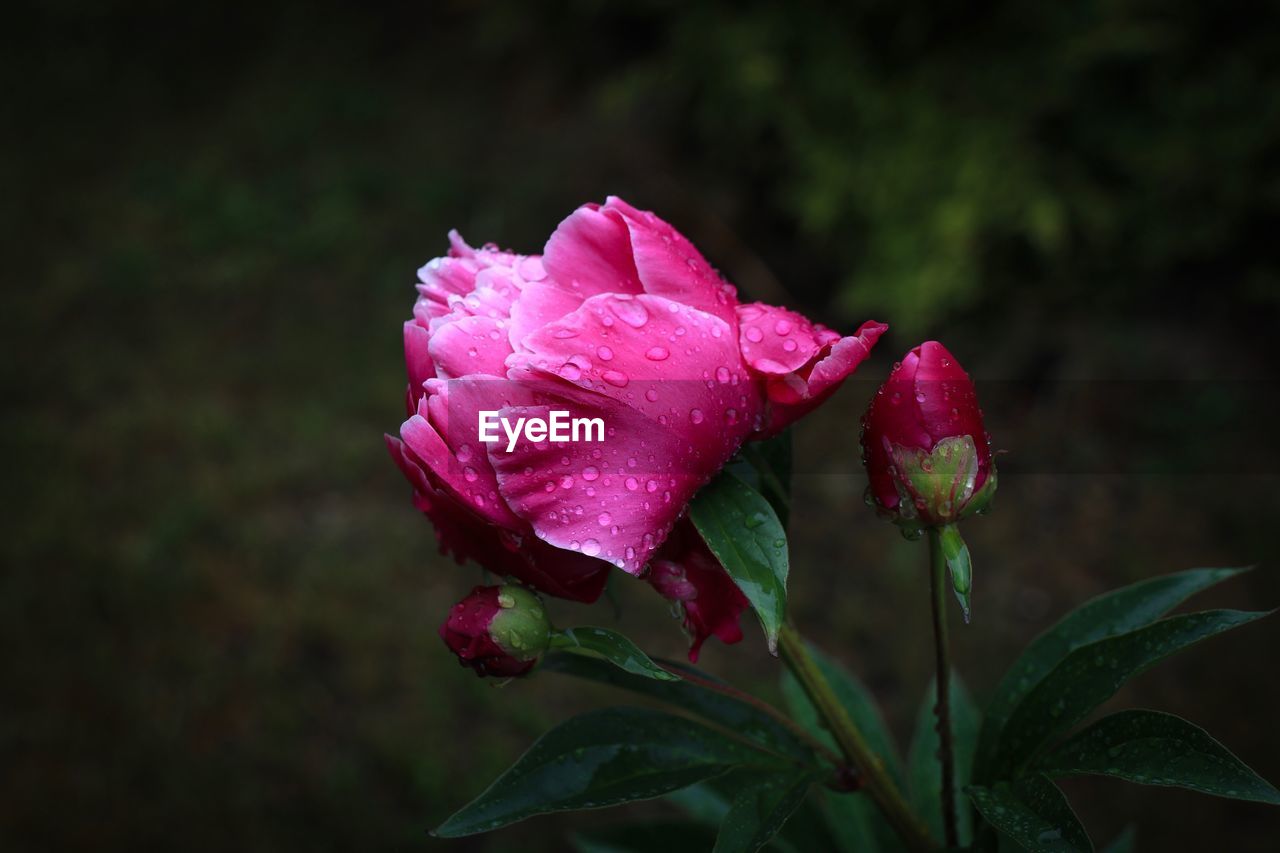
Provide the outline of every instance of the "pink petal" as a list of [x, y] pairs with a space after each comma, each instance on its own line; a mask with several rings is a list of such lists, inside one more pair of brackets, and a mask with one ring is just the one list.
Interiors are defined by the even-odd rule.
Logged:
[[798, 370], [807, 364], [822, 346], [813, 324], [800, 314], [784, 309], [760, 303], [738, 306], [739, 342], [744, 360], [756, 372], [769, 377], [784, 376]]
[[400, 440], [387, 435], [386, 443], [391, 456], [414, 487], [414, 504], [432, 521], [442, 553], [451, 555], [460, 563], [470, 560], [499, 575], [513, 577], [548, 594], [572, 600], [590, 603], [599, 597], [607, 580], [608, 570], [600, 561], [558, 550], [534, 538], [526, 527], [516, 530], [495, 526], [478, 517], [446, 492], [436, 489], [424, 471], [423, 464]]
[[437, 376], [442, 379], [450, 379], [466, 375], [483, 374], [499, 377], [505, 376], [505, 360], [512, 352], [506, 331], [500, 321], [484, 316], [466, 316], [438, 327], [430, 336], [429, 349], [431, 360], [435, 364]]
[[414, 316], [422, 325], [458, 310], [458, 301], [470, 299], [462, 313], [481, 316], [506, 317], [524, 272], [545, 276], [538, 259], [499, 251], [491, 247], [475, 249], [466, 244], [455, 230], [449, 232], [451, 246], [448, 256], [433, 259], [418, 270], [420, 298], [414, 308]]
[[663, 597], [680, 604], [684, 613], [684, 626], [690, 638], [689, 660], [696, 663], [703, 643], [709, 636], [716, 636], [727, 644], [739, 643], [743, 636], [739, 618], [749, 605], [747, 599], [711, 553], [690, 521], [686, 519], [679, 523], [668, 542], [654, 561], [647, 579]]
[[722, 279], [690, 241], [669, 224], [651, 212], [638, 210], [619, 198], [610, 196], [601, 210], [605, 214], [615, 212], [621, 215], [628, 231], [635, 269], [645, 292], [666, 297], [694, 307], [733, 323], [733, 310], [737, 303], [736, 290]]
[[563, 221], [549, 239], [543, 255], [543, 266], [550, 277], [563, 288], [584, 297], [609, 292], [639, 293], [641, 289], [634, 261], [627, 228], [619, 214], [603, 210], [595, 205], [583, 205]]
[[724, 461], [716, 456], [695, 457], [686, 441], [676, 432], [659, 428], [642, 414], [606, 397], [570, 392], [577, 395], [557, 404], [503, 409], [501, 416], [513, 422], [520, 417], [548, 418], [552, 409], [569, 411], [573, 417], [601, 418], [609, 432], [604, 443], [533, 441], [520, 440], [509, 454], [504, 446], [488, 445], [489, 458], [496, 471], [501, 495], [513, 511], [532, 525], [536, 537], [552, 545], [611, 563], [634, 575], [640, 574], [694, 493]]
[[512, 348], [519, 349], [530, 334], [576, 310], [583, 302], [583, 296], [569, 291], [550, 281], [539, 281], [525, 285], [512, 307], [509, 340]]
[[502, 500], [495, 475], [483, 445], [478, 440], [478, 413], [482, 410], [498, 411], [507, 406], [528, 403], [531, 399], [527, 390], [519, 384], [487, 376], [468, 376], [448, 381], [432, 379], [425, 383], [427, 393], [419, 404], [418, 411], [401, 426], [401, 436], [410, 449], [425, 465], [438, 488], [448, 491], [455, 499], [488, 522], [518, 530], [526, 527]]
[[815, 362], [786, 376], [768, 379], [765, 384], [768, 400], [767, 434], [776, 433], [812, 410], [826, 400], [869, 354], [871, 348], [888, 327], [875, 321], [868, 321], [861, 326], [853, 336], [844, 337], [818, 351]]
[[538, 538], [557, 546], [606, 559], [634, 574], [640, 573], [694, 493], [724, 465], [761, 421], [761, 397], [742, 364], [732, 326], [717, 317], [656, 295], [603, 294], [589, 298], [577, 311], [531, 334], [509, 362], [508, 377], [518, 379], [539, 398], [537, 407], [505, 410], [502, 417], [546, 416], [553, 407], [568, 411], [572, 417], [600, 417], [609, 431], [605, 443], [518, 443], [511, 453], [491, 444], [488, 449], [503, 497], [514, 512], [531, 523]]
[[522, 351], [507, 361], [512, 379], [527, 369], [557, 376], [576, 386], [611, 398], [643, 413], [651, 421], [649, 428], [670, 429], [682, 438], [693, 453], [717, 459], [730, 457], [761, 416], [761, 401], [740, 358], [732, 326], [715, 316], [662, 297], [649, 295], [603, 294], [589, 298], [578, 310], [526, 337]]
[[429, 354], [429, 334], [427, 330], [413, 321], [404, 322], [403, 333], [405, 356], [409, 385], [409, 399], [411, 407], [411, 413], [424, 393], [423, 384], [427, 379], [435, 376], [435, 366]]

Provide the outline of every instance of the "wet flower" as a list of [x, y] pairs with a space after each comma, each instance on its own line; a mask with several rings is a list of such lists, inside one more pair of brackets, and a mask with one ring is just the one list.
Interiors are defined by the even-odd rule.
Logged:
[[[585, 602], [600, 596], [610, 566], [643, 576], [692, 498], [745, 443], [770, 436], [822, 403], [863, 360], [886, 327], [871, 321], [847, 337], [785, 309], [758, 303], [740, 305], [735, 289], [669, 224], [614, 197], [603, 205], [585, 204], [560, 224], [539, 257], [469, 246], [455, 231], [448, 255], [422, 267], [414, 316], [403, 328], [408, 377], [407, 419], [387, 447], [414, 489], [414, 503], [434, 522], [442, 550], [552, 595]], [[480, 440], [479, 423], [552, 423], [558, 414], [604, 424], [604, 441]]]
[[550, 643], [551, 627], [542, 604], [532, 592], [518, 586], [478, 586], [453, 608], [439, 631], [441, 637], [463, 666], [469, 666], [480, 676], [511, 677], [523, 675], [531, 670]]
[[910, 532], [950, 524], [986, 506], [997, 485], [990, 444], [972, 381], [953, 356], [939, 343], [930, 340], [911, 350], [876, 393], [863, 419], [862, 447], [869, 480], [868, 497], [878, 510]]

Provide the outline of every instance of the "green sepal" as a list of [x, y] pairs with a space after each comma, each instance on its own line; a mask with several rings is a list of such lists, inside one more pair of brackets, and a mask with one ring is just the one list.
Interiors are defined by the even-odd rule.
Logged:
[[970, 553], [956, 525], [946, 525], [940, 529], [940, 542], [950, 575], [954, 593], [962, 609], [964, 621], [969, 624], [971, 616], [970, 596], [972, 583], [972, 570]]
[[521, 660], [531, 660], [537, 658], [549, 646], [552, 630], [550, 621], [540, 600], [533, 592], [518, 585], [505, 585], [498, 590], [499, 611], [492, 617], [488, 627], [488, 634], [500, 647], [514, 658]]
[[971, 435], [950, 436], [937, 442], [931, 450], [892, 444], [890, 451], [899, 497], [899, 523], [905, 526], [927, 526], [954, 523], [968, 514], [968, 505], [974, 496], [979, 466], [978, 451]]

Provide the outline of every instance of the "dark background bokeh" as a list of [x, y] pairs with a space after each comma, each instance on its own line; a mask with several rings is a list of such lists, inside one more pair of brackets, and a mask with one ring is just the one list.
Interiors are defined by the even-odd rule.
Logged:
[[[556, 719], [615, 697], [546, 675], [497, 690], [457, 667], [434, 634], [445, 610], [479, 575], [441, 560], [380, 440], [402, 417], [401, 320], [409, 316], [415, 268], [444, 249], [446, 230], [532, 252], [575, 205], [615, 192], [681, 227], [749, 298], [788, 303], [845, 331], [871, 315], [894, 327], [858, 378], [880, 380], [894, 357], [925, 336], [941, 337], [978, 378], [997, 446], [1007, 449], [996, 511], [968, 527], [976, 565], [975, 624], [954, 631], [960, 667], [981, 698], [1027, 639], [1088, 596], [1144, 576], [1199, 565], [1260, 564], [1204, 601], [1248, 608], [1280, 605], [1275, 545], [1277, 408], [1272, 347], [1280, 313], [1280, 22], [1253, 4], [867, 2], [796, 4], [416, 2], [377, 11], [310, 3], [204, 4], [64, 2], [6, 8], [0, 224], [7, 266], [3, 300], [3, 580], [0, 587], [0, 845], [5, 849], [562, 850], [573, 818], [543, 818], [489, 837], [447, 844], [424, 835]], [[797, 622], [872, 685], [895, 732], [905, 738], [930, 671], [922, 554], [862, 507], [855, 420], [874, 385], [851, 384], [800, 428], [792, 588]], [[1275, 659], [1280, 624], [1272, 620], [1210, 642], [1134, 681], [1115, 702], [1169, 709], [1204, 725], [1271, 780], [1280, 780]], [[1276, 809], [1089, 779], [1068, 789], [1099, 843], [1136, 820], [1141, 850], [1273, 850], [1280, 824]], [[679, 656], [683, 640], [665, 605], [641, 584], [619, 580], [620, 626], [657, 654]], [[707, 645], [707, 667], [768, 694], [779, 672], [752, 625], [740, 646]], [[615, 621], [604, 605], [556, 607], [562, 622]]]

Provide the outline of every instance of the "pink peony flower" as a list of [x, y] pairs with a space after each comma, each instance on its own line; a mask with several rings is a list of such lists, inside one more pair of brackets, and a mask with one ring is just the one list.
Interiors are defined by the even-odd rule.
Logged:
[[[552, 234], [542, 256], [522, 256], [487, 247], [473, 250], [454, 231], [449, 254], [422, 267], [413, 319], [405, 324], [409, 417], [388, 447], [415, 490], [415, 503], [433, 520], [443, 550], [557, 596], [589, 602], [599, 596], [610, 565], [640, 576], [655, 558], [691, 498], [746, 442], [774, 434], [825, 400], [865, 357], [886, 326], [871, 321], [846, 338], [788, 310], [761, 304], [739, 305], [736, 292], [671, 225], [616, 198], [576, 209]], [[476, 430], [481, 411], [495, 411], [506, 420], [548, 418], [555, 409], [603, 421], [607, 434], [601, 442], [530, 441], [481, 443]]]

